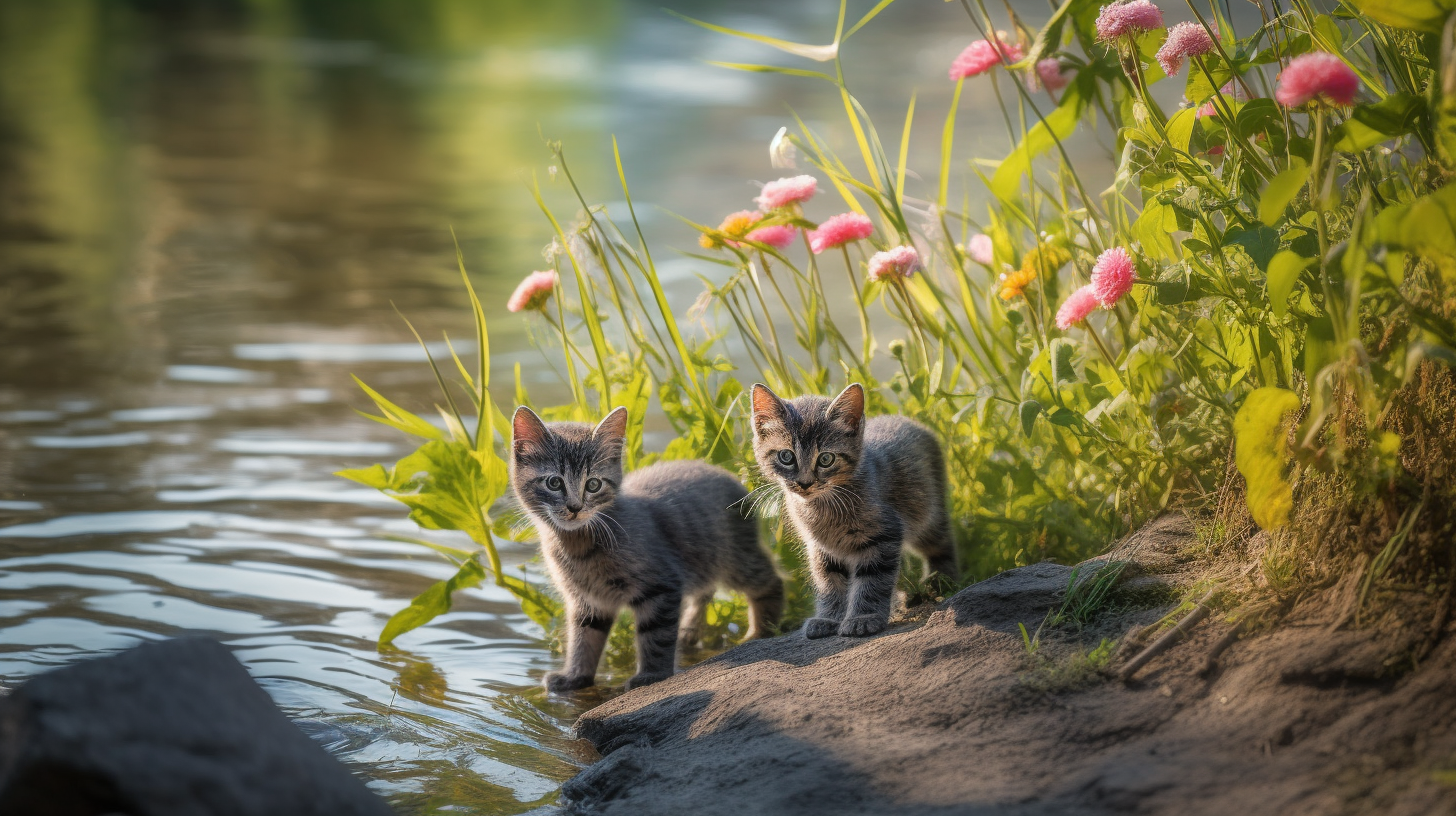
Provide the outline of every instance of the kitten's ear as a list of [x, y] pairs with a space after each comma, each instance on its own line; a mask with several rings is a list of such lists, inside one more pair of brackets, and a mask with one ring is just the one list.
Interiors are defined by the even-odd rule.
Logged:
[[600, 422], [593, 431], [593, 438], [600, 440], [615, 440], [619, 441], [625, 439], [627, 429], [628, 413], [626, 408], [619, 406], [612, 411], [604, 418]]
[[526, 406], [520, 406], [514, 414], [512, 423], [513, 431], [512, 447], [515, 454], [524, 454], [539, 446], [543, 445], [550, 436], [550, 432], [538, 415]]
[[756, 435], [760, 434], [765, 426], [774, 423], [783, 423], [785, 418], [785, 410], [783, 401], [778, 397], [764, 384], [756, 383], [751, 390], [751, 397], [753, 412], [753, 427]]
[[858, 433], [862, 428], [864, 419], [865, 397], [862, 385], [858, 383], [851, 383], [835, 399], [830, 405], [827, 412], [829, 418], [844, 425], [853, 433]]

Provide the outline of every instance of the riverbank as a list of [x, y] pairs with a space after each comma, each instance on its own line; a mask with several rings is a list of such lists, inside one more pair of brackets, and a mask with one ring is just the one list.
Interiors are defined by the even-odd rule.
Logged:
[[1012, 570], [961, 591], [922, 622], [905, 623], [875, 638], [807, 641], [800, 633], [742, 645], [660, 684], [616, 698], [582, 716], [576, 728], [604, 757], [564, 786], [561, 801], [568, 811], [583, 814], [1040, 814], [1103, 813], [1196, 814], [1424, 814], [1456, 811], [1456, 640], [1443, 637], [1413, 670], [1401, 663], [1416, 632], [1331, 629], [1335, 613], [1317, 598], [1295, 604], [1277, 627], [1239, 639], [1206, 673], [1207, 656], [1232, 627], [1215, 615], [1126, 684], [1110, 677], [1119, 664], [1099, 659], [1097, 645], [1162, 618], [1199, 579], [1192, 525], [1167, 516], [1131, 538], [1137, 564], [1108, 611], [1079, 632], [1049, 635], [1029, 654], [1018, 623], [1033, 631], [1066, 590], [1072, 567], [1039, 564]]

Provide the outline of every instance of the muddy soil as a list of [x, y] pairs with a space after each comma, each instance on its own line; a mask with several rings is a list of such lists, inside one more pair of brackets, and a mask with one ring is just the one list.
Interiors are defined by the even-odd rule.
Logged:
[[577, 728], [604, 756], [563, 787], [562, 805], [581, 814], [1220, 814], [1456, 814], [1456, 638], [1444, 636], [1414, 669], [1397, 657], [1410, 645], [1399, 632], [1330, 630], [1330, 614], [1295, 609], [1279, 626], [1236, 641], [1207, 673], [1204, 658], [1231, 627], [1216, 614], [1128, 682], [1071, 671], [1098, 642], [1160, 619], [1189, 585], [1185, 559], [1193, 534], [1186, 520], [1169, 517], [1139, 532], [1138, 572], [1129, 576], [1121, 606], [1080, 633], [1052, 635], [1029, 657], [1018, 624], [1034, 630], [1067, 589], [1072, 568], [1046, 563], [1013, 570], [962, 590], [921, 623], [904, 624], [876, 638], [807, 640], [799, 633], [740, 646], [657, 685], [622, 695], [582, 716]]

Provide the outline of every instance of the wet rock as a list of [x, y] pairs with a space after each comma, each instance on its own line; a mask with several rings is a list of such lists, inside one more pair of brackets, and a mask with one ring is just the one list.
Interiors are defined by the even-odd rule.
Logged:
[[143, 645], [123, 653], [74, 665], [35, 677], [0, 701], [0, 813], [64, 816], [117, 813], [144, 816], [387, 816], [392, 810], [340, 764], [290, 723], [224, 646], [204, 638], [183, 638]]

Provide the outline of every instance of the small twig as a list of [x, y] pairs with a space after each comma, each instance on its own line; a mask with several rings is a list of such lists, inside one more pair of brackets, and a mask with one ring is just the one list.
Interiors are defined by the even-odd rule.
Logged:
[[1215, 643], [1206, 656], [1204, 665], [1199, 674], [1206, 676], [1216, 668], [1220, 655], [1234, 644], [1248, 627], [1251, 617], [1243, 617], [1226, 634]]
[[1200, 623], [1211, 611], [1209, 604], [1215, 595], [1217, 590], [1210, 590], [1195, 606], [1193, 610], [1174, 627], [1125, 664], [1119, 674], [1119, 679], [1125, 682], [1129, 681], [1135, 673], [1154, 658], [1169, 648]]

